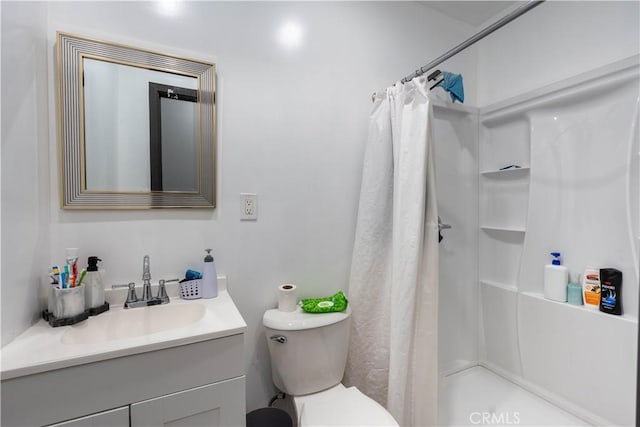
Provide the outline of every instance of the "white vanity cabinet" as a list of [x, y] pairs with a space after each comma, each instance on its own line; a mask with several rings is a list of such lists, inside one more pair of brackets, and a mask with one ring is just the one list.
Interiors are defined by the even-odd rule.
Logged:
[[181, 426], [206, 426], [210, 427], [225, 426], [237, 426], [244, 425], [245, 419], [245, 410], [244, 397], [241, 402], [237, 397], [244, 394], [245, 381], [243, 377], [204, 386], [133, 404], [130, 408], [131, 427], [163, 426], [177, 423]]
[[[0, 423], [1, 427], [40, 426], [81, 427], [176, 426], [245, 426], [244, 334], [247, 326], [226, 290], [225, 277], [219, 277], [220, 290], [217, 298], [188, 301], [171, 294], [171, 304], [126, 310], [115, 304], [111, 310], [77, 325], [53, 328], [41, 320], [12, 342], [0, 350], [1, 400]], [[115, 300], [123, 301], [122, 294]]]
[[75, 419], [51, 425], [48, 427], [125, 427], [129, 426], [129, 406], [123, 407]]
[[245, 382], [243, 360], [243, 333], [219, 338], [94, 362], [8, 379], [2, 381], [2, 426], [47, 426], [52, 425], [69, 427], [106, 426], [161, 426], [175, 422], [185, 426], [242, 426], [245, 422]]
[[245, 408], [243, 396], [245, 384], [244, 377], [240, 377], [147, 400], [111, 410], [98, 413], [51, 425], [46, 427], [140, 427], [174, 425], [178, 422], [180, 426], [205, 426], [209, 427], [240, 426], [244, 424]]

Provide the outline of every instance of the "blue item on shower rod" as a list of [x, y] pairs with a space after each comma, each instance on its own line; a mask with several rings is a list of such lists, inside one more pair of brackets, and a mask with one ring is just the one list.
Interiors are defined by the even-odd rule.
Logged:
[[458, 101], [462, 103], [464, 102], [464, 93], [463, 80], [462, 75], [444, 71], [442, 72], [443, 80], [437, 85], [442, 87], [446, 91], [450, 93], [451, 99], [453, 102]]

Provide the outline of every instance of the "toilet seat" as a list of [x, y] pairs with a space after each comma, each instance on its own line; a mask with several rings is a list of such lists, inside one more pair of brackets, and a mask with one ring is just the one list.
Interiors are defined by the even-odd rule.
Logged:
[[342, 383], [331, 388], [320, 392], [302, 396], [293, 396], [299, 427], [328, 426], [398, 426], [398, 424], [387, 410], [372, 399], [362, 393], [355, 387], [346, 388]]

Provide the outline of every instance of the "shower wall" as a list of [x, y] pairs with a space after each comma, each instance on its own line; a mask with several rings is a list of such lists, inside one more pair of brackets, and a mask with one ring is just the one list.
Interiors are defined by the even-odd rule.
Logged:
[[477, 161], [478, 155], [477, 132], [477, 109], [443, 102], [436, 99], [434, 103], [434, 147], [438, 208], [442, 222], [452, 225], [452, 229], [442, 231], [444, 238], [440, 244], [439, 333], [439, 371], [444, 375], [476, 364], [478, 357], [478, 316], [477, 263], [478, 181]]
[[[480, 336], [480, 363], [541, 395], [574, 414], [596, 424], [630, 425], [634, 424], [638, 303], [638, 266], [637, 262], [639, 227], [638, 183], [639, 179], [638, 94], [639, 60], [636, 56], [480, 110], [480, 210], [479, 267], [481, 331]], [[573, 280], [589, 266], [617, 268], [623, 272], [623, 316], [612, 316], [588, 308], [550, 301], [543, 297], [543, 265], [549, 264], [551, 251], [560, 251]], [[519, 165], [521, 169], [500, 171], [508, 165]]]

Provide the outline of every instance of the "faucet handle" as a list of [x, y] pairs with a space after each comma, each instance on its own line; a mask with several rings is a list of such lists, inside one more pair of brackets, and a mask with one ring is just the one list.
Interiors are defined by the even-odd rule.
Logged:
[[160, 279], [162, 280], [159, 280], [159, 284], [157, 298], [162, 302], [160, 303], [165, 304], [170, 301], [169, 297], [167, 294], [165, 286], [165, 280]]
[[159, 280], [159, 284], [157, 298], [160, 299], [162, 304], [170, 303], [169, 302], [170, 300], [168, 294], [167, 295], [165, 284], [168, 283], [175, 282], [179, 282], [180, 279], [171, 279], [167, 280]]
[[135, 289], [135, 283], [133, 282], [129, 282], [131, 283], [125, 284], [112, 285], [112, 288], [119, 288], [128, 287], [128, 292], [127, 299], [125, 303], [125, 306], [130, 303], [137, 302], [138, 300]]

